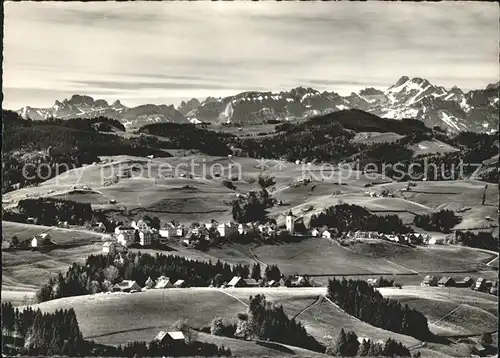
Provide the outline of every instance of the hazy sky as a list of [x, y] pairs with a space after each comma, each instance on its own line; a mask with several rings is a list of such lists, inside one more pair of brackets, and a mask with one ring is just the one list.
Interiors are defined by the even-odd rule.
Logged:
[[18, 2], [5, 3], [3, 80], [4, 108], [17, 109], [25, 105], [48, 107], [57, 99], [63, 99], [75, 93], [86, 94], [111, 101], [119, 98], [126, 106], [150, 103], [176, 103], [185, 98], [229, 95], [248, 90], [285, 90], [302, 85], [324, 90], [334, 90], [342, 94], [372, 86], [384, 89], [398, 80], [402, 75], [424, 77], [435, 84], [450, 87], [456, 84], [465, 89], [485, 87], [488, 83], [499, 81], [499, 9], [496, 3], [470, 2], [411, 3], [391, 2], [86, 2]]

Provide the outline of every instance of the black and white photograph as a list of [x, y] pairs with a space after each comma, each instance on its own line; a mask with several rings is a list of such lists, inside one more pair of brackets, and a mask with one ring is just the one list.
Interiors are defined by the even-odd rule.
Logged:
[[498, 357], [500, 7], [493, 1], [240, 1], [4, 1], [3, 8], [2, 121], [2, 282], [1, 295], [2, 357], [22, 356], [51, 357], [406, 357], [411, 358]]

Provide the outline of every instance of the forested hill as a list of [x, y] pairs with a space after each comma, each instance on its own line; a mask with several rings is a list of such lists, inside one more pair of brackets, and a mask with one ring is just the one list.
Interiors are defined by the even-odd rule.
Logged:
[[[2, 153], [3, 168], [2, 189], [3, 193], [12, 189], [17, 186], [21, 187], [37, 183], [37, 178], [45, 175], [22, 175], [22, 169], [25, 164], [47, 163], [53, 170], [59, 164], [59, 173], [67, 165], [71, 167], [77, 167], [97, 161], [99, 156], [117, 155], [131, 155], [142, 156], [153, 155], [163, 157], [171, 155], [162, 149], [163, 142], [154, 138], [136, 138], [126, 139], [113, 133], [124, 129], [120, 122], [101, 117], [92, 119], [33, 121], [22, 119], [17, 113], [10, 111], [2, 111], [3, 134]], [[26, 166], [36, 171], [36, 165]], [[55, 173], [58, 171], [46, 169], [50, 172]], [[32, 177], [35, 179], [29, 180], [25, 177]]]

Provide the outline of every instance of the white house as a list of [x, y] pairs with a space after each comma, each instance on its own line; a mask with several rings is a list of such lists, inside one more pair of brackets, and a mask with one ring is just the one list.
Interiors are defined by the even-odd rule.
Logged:
[[103, 244], [102, 250], [103, 254], [110, 254], [112, 255], [116, 253], [116, 244], [113, 242], [108, 241]]
[[316, 237], [318, 237], [320, 235], [320, 231], [318, 229], [314, 228], [311, 232], [311, 236]]
[[288, 214], [286, 215], [285, 222], [287, 231], [292, 234], [294, 233], [294, 229], [295, 221], [296, 216], [293, 214], [291, 210], [290, 210]]
[[135, 243], [135, 234], [136, 230], [132, 227], [129, 227], [122, 226], [115, 228], [115, 233], [116, 239], [118, 243], [123, 245], [124, 246], [129, 246], [134, 243]]
[[238, 229], [235, 224], [231, 223], [227, 222], [229, 223], [223, 223], [218, 225], [217, 227], [217, 231], [218, 231], [220, 236], [223, 237], [227, 237], [237, 232], [239, 230]]
[[331, 239], [332, 237], [332, 235], [330, 231], [326, 230], [324, 231], [323, 231], [321, 235], [323, 237], [321, 238]]
[[30, 246], [34, 248], [35, 247], [39, 247], [37, 246], [43, 245], [44, 241], [52, 240], [51, 239], [51, 235], [47, 233], [40, 233], [42, 234], [35, 235], [31, 240], [31, 244]]

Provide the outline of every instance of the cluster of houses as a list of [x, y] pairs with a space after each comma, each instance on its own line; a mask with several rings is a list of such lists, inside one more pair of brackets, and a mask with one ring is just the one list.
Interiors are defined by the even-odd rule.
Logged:
[[[185, 226], [174, 220], [166, 223], [158, 229], [153, 228], [144, 220], [133, 221], [128, 225], [121, 225], [115, 228], [114, 237], [116, 245], [127, 247], [136, 244], [146, 247], [166, 239], [177, 239], [185, 245], [190, 246], [194, 241], [203, 239], [211, 241], [218, 237], [224, 238], [235, 234], [244, 235], [252, 232], [271, 237], [285, 231], [291, 234], [296, 234], [296, 217], [290, 210], [285, 217], [285, 229], [278, 227], [276, 223], [253, 223], [237, 224], [233, 222], [220, 223], [215, 220], [202, 224], [195, 223], [190, 226]], [[418, 245], [423, 244], [444, 244], [444, 238], [432, 237], [428, 234], [418, 233], [391, 235], [367, 231], [350, 231], [342, 239], [354, 240], [363, 239], [380, 239], [398, 243]], [[313, 237], [319, 237], [327, 239], [332, 239], [339, 236], [338, 230], [334, 228], [311, 228], [306, 234]], [[106, 243], [103, 252], [110, 253], [110, 244]]]
[[257, 287], [312, 287], [312, 283], [307, 276], [296, 275], [287, 280], [282, 274], [280, 280], [270, 280], [266, 282], [258, 282], [254, 279], [248, 278], [244, 278], [237, 276], [233, 277], [229, 282], [223, 285], [223, 287], [234, 288]]
[[[178, 288], [185, 288], [186, 286], [185, 280], [178, 279], [174, 281], [169, 278], [164, 276], [161, 276], [156, 279], [158, 280], [153, 280], [149, 277], [146, 283], [145, 289], [155, 289]], [[136, 281], [132, 280], [124, 280], [119, 283], [115, 284], [112, 288], [113, 292], [121, 292], [132, 293], [144, 291]]]
[[458, 287], [471, 288], [474, 290], [484, 292], [489, 292], [496, 295], [498, 283], [493, 281], [487, 280], [483, 277], [479, 277], [475, 282], [471, 277], [466, 277], [460, 280], [456, 280], [453, 278], [448, 276], [444, 276], [438, 279], [436, 276], [431, 275], [427, 275], [422, 282], [420, 286], [428, 286], [451, 287]]

